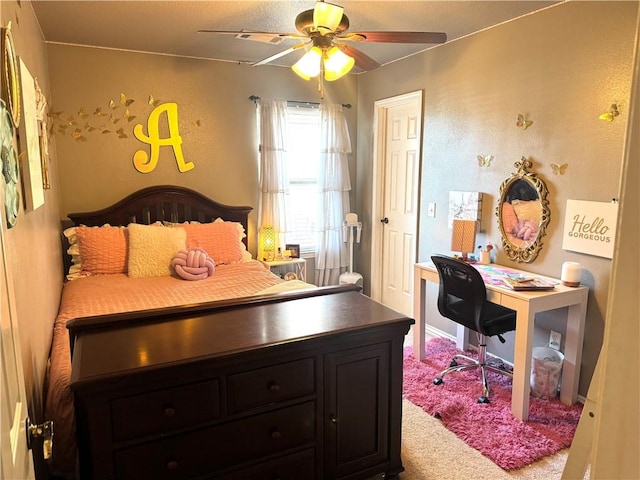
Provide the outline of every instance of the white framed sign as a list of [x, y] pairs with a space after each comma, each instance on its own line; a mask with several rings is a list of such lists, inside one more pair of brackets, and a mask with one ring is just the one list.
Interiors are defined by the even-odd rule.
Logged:
[[563, 249], [609, 258], [613, 257], [617, 224], [618, 204], [613, 202], [602, 202], [571, 200], [567, 200], [565, 219], [563, 233]]

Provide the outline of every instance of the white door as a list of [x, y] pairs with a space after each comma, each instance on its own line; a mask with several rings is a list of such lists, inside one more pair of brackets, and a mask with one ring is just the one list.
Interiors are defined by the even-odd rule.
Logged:
[[[10, 273], [8, 266], [5, 236], [5, 224], [4, 206], [2, 203], [0, 219], [0, 291], [1, 300], [0, 319], [1, 332], [0, 339], [0, 371], [2, 376], [0, 380], [0, 478], [8, 480], [27, 480], [35, 478], [32, 457], [27, 448], [26, 437], [26, 419], [28, 415], [27, 401], [22, 364], [20, 346], [15, 313], [15, 298]], [[0, 198], [4, 198], [3, 182], [0, 182]]]
[[376, 162], [374, 204], [372, 211], [379, 218], [373, 218], [374, 225], [372, 252], [372, 297], [384, 304], [408, 316], [413, 316], [413, 266], [416, 260], [418, 190], [420, 169], [421, 125], [422, 113], [422, 92], [420, 91], [376, 102], [375, 113], [376, 137], [374, 158]]

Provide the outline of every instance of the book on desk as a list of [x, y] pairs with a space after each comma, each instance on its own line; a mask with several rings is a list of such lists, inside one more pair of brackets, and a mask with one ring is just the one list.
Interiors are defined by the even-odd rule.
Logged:
[[555, 284], [546, 280], [534, 277], [529, 277], [525, 278], [505, 276], [501, 279], [504, 285], [514, 290], [523, 290], [527, 291], [544, 290], [551, 290], [555, 288]]

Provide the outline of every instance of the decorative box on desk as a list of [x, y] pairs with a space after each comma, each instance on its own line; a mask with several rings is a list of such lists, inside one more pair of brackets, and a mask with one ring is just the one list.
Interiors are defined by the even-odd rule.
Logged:
[[[293, 258], [289, 259], [281, 259], [270, 261], [262, 261], [262, 263], [268, 267], [271, 272], [287, 280], [294, 279], [298, 279], [302, 281], [306, 281], [306, 260], [302, 258]], [[295, 274], [295, 278], [293, 275], [286, 275], [291, 273]]]

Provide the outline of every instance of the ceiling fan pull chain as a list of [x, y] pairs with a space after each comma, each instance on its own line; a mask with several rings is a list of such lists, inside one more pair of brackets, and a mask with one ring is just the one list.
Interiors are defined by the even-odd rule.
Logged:
[[[321, 99], [324, 99], [324, 61], [321, 61], [320, 64], [321, 69], [319, 77], [318, 89], [320, 96]], [[324, 51], [323, 54], [324, 56]]]

